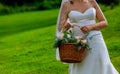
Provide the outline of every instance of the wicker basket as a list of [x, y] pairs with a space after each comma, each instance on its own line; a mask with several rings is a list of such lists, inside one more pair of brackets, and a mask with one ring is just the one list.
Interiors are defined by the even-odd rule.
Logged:
[[82, 61], [85, 57], [86, 52], [86, 48], [82, 48], [79, 50], [77, 50], [75, 44], [73, 43], [66, 43], [59, 46], [59, 48], [60, 58], [62, 62], [73, 63], [78, 63], [82, 62]]

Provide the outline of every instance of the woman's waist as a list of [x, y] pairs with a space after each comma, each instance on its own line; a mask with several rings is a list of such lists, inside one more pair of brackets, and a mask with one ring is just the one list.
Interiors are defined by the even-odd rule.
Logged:
[[97, 22], [94, 20], [80, 20], [75, 22], [69, 22], [72, 24], [73, 23], [80, 26], [84, 26], [94, 24]]
[[102, 34], [100, 30], [93, 30], [91, 31], [86, 34], [85, 34], [79, 29], [80, 30], [76, 29], [73, 29], [75, 36], [83, 36], [87, 35], [87, 37], [91, 37], [95, 35], [101, 35]]
[[100, 30], [93, 30], [88, 33], [88, 37], [90, 37], [97, 34], [98, 36], [98, 34], [102, 34]]

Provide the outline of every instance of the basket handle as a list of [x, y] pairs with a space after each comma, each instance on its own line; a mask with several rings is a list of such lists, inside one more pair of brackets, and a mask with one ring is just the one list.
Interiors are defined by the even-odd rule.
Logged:
[[[76, 26], [80, 28], [83, 26], [78, 25], [75, 23], [69, 23], [71, 26]], [[60, 32], [63, 33], [65, 31], [67, 30], [65, 29], [67, 28], [63, 27]], [[85, 34], [84, 34], [83, 38], [85, 38], [86, 39], [89, 34], [89, 33]], [[74, 27], [70, 27], [72, 28]]]
[[[73, 28], [73, 26], [76, 26], [80, 28], [82, 27], [76, 24], [76, 23], [70, 23], [68, 22], [72, 26], [71, 28]], [[62, 28], [60, 32], [64, 32], [65, 30], [67, 30], [64, 26]], [[68, 30], [69, 30], [69, 29]]]
[[[75, 23], [71, 23], [70, 22], [71, 26], [76, 26], [80, 28], [83, 26], [78, 25]], [[86, 35], [85, 33], [83, 38], [87, 38], [88, 34], [89, 35], [89, 31]]]

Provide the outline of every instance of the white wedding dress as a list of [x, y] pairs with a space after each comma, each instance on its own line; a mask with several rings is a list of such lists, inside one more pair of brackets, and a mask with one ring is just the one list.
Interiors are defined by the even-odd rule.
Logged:
[[[89, 35], [87, 37], [89, 45], [91, 49], [91, 50], [88, 51], [86, 56], [84, 60], [80, 63], [73, 63], [69, 64], [69, 74], [118, 74], [117, 70], [115, 69], [110, 60], [109, 56], [104, 40], [100, 31], [96, 30], [89, 32]], [[69, 16], [69, 19], [70, 23], [75, 23], [81, 26], [89, 25], [97, 23], [96, 22], [96, 12], [95, 8], [92, 7], [88, 9], [83, 13], [82, 13], [78, 11], [73, 10], [71, 11], [70, 12], [68, 16]], [[74, 34], [76, 36], [84, 36], [84, 35], [77, 26], [73, 28]]]

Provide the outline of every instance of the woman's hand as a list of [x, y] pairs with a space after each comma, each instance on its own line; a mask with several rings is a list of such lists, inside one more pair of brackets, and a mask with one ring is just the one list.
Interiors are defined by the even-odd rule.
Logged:
[[85, 34], [89, 32], [93, 29], [92, 25], [86, 25], [88, 26], [84, 26], [80, 27], [81, 31]]
[[64, 28], [68, 29], [67, 30], [72, 27], [69, 23], [68, 23], [64, 25]]

